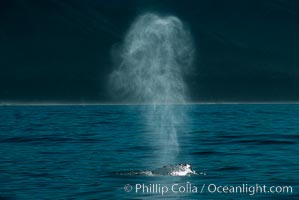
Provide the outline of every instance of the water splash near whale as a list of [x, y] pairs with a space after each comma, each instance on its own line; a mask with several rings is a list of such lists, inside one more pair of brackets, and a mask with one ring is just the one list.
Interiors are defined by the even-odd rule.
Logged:
[[150, 104], [145, 113], [145, 118], [147, 122], [147, 127], [152, 134], [147, 136], [153, 148], [158, 150], [154, 154], [160, 164], [166, 164], [173, 163], [179, 151], [179, 145], [177, 133], [178, 129], [183, 123], [186, 111], [182, 108], [175, 108], [174, 104], [184, 104], [188, 99], [188, 90], [184, 78], [191, 70], [193, 59], [194, 50], [191, 34], [181, 20], [174, 16], [163, 16], [151, 13], [147, 13], [138, 17], [132, 25], [126, 35], [118, 56], [120, 58], [116, 68], [110, 76], [109, 83], [115, 95], [129, 102], [146, 104]]

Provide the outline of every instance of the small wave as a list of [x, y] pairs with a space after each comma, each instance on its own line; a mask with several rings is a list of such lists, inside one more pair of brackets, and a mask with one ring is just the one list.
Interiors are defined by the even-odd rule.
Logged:
[[297, 142], [296, 141], [280, 140], [257, 140], [247, 139], [249, 140], [245, 140], [233, 141], [239, 143], [253, 144], [270, 145], [286, 145], [297, 144]]
[[198, 152], [193, 152], [190, 154], [197, 155], [221, 155], [226, 154], [222, 152], [212, 151], [196, 151]]

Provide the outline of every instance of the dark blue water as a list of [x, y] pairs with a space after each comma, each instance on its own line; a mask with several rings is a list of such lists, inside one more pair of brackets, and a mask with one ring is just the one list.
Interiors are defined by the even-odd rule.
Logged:
[[[147, 141], [150, 135], [144, 111], [147, 106], [0, 106], [0, 199], [152, 199], [156, 198], [167, 199], [266, 199], [294, 199], [299, 198], [299, 105], [189, 105], [185, 107], [188, 117], [186, 121], [178, 127], [178, 136], [180, 147], [180, 152], [175, 158], [177, 164], [183, 162], [190, 163], [196, 171], [207, 173], [203, 175], [185, 177], [120, 175], [115, 172], [135, 170], [149, 170], [161, 167], [157, 162], [159, 155], [155, 150], [152, 144]], [[270, 186], [292, 186], [293, 193], [258, 194], [250, 195], [249, 192], [240, 194], [209, 192], [207, 187], [211, 184], [219, 186], [236, 186], [244, 184], [252, 185], [256, 184]], [[169, 187], [176, 183], [180, 186], [186, 186], [187, 181], [198, 188], [197, 193], [184, 192], [178, 193], [170, 191], [162, 196], [160, 193], [144, 193], [135, 191], [136, 184], [158, 184]], [[131, 184], [134, 189], [130, 192], [125, 192], [123, 188], [126, 184]]]

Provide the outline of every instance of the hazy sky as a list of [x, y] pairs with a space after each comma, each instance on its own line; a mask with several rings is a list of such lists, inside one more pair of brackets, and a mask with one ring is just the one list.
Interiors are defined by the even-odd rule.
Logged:
[[[113, 70], [112, 58], [116, 47], [120, 45], [128, 28], [136, 16], [142, 13], [150, 11], [165, 14], [175, 15], [187, 24], [192, 33], [197, 51], [193, 74], [186, 80], [190, 90], [192, 101], [217, 102], [230, 101], [299, 101], [299, 1], [275, 0], [237, 0], [233, 1], [213, 0], [75, 0], [2, 0], [0, 4], [0, 102], [112, 102], [107, 85], [107, 77]], [[113, 102], [120, 102], [122, 99], [114, 99]]]

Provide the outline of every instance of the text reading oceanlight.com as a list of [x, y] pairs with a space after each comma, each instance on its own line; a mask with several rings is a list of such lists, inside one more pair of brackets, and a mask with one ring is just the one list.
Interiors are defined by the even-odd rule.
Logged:
[[189, 182], [184, 183], [175, 183], [171, 185], [165, 185], [157, 183], [147, 184], [139, 183], [131, 185], [132, 184], [126, 184], [123, 189], [127, 192], [133, 192], [137, 194], [153, 194], [164, 195], [168, 193], [174, 193], [172, 194], [179, 193], [177, 194], [184, 193], [209, 193], [214, 194], [212, 193], [223, 194], [246, 194], [250, 195], [263, 194], [293, 194], [293, 186], [272, 186], [256, 184], [251, 184], [229, 185], [205, 184], [199, 185], [201, 186], [195, 185]]

